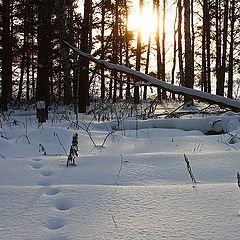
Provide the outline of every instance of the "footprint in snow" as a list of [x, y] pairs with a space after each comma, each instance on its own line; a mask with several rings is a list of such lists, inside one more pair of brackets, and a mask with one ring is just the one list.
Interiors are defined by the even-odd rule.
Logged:
[[33, 158], [32, 161], [38, 162], [42, 160], [41, 158]]
[[49, 239], [50, 240], [68, 240], [73, 239], [63, 235], [57, 235], [59, 236], [55, 236]]
[[61, 192], [61, 190], [57, 188], [51, 188], [47, 190], [46, 195], [53, 196], [51, 195], [56, 195]]
[[36, 162], [32, 162], [30, 165], [33, 167], [31, 168], [38, 169], [39, 169], [43, 167], [43, 164], [41, 162], [37, 161]]
[[40, 174], [43, 176], [48, 177], [54, 174], [53, 173], [53, 172], [49, 170], [43, 170], [39, 172], [41, 173]]
[[65, 221], [63, 219], [57, 218], [52, 218], [48, 220], [47, 224], [47, 228], [51, 230], [56, 230], [61, 228], [65, 225]]
[[39, 180], [37, 183], [38, 186], [50, 186], [51, 185], [51, 181], [47, 179], [41, 179], [43, 180]]
[[55, 201], [54, 206], [59, 210], [64, 211], [68, 210], [73, 207], [72, 201], [71, 203], [69, 200], [65, 199], [59, 199]]

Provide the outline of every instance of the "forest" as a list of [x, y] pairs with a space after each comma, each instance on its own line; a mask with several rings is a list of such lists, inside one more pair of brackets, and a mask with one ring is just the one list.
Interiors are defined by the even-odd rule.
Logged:
[[234, 0], [0, 0], [0, 167], [0, 238], [14, 240], [131, 240], [157, 240], [161, 239], [198, 240], [223, 240], [240, 239], [240, 167], [239, 163], [240, 135], [240, 0]]
[[143, 100], [155, 99], [160, 102], [166, 99], [178, 99], [188, 102], [193, 97], [169, 91], [161, 87], [152, 86], [144, 83], [134, 76], [108, 68], [78, 54], [77, 49], [96, 58], [135, 70], [170, 84], [189, 88], [233, 99], [239, 99], [240, 47], [240, 2], [235, 0], [144, 0], [53, 0], [6, 0], [0, 1], [1, 17], [0, 22], [1, 40], [0, 52], [1, 84], [1, 107], [4, 111], [12, 104], [34, 103], [39, 100], [43, 101], [49, 106], [54, 103], [68, 105], [72, 104], [80, 112], [85, 113], [91, 101], [102, 100], [114, 103], [124, 100], [131, 103], [136, 104]]

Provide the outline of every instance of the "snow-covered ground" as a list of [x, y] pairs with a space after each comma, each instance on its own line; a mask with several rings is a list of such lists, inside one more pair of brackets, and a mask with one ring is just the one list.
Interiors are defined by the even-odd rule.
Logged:
[[[240, 170], [240, 130], [239, 115], [227, 114], [222, 116], [188, 120], [167, 119], [165, 123], [154, 120], [145, 121], [127, 120], [121, 122], [99, 123], [92, 122], [88, 131], [74, 129], [71, 121], [60, 115], [50, 115], [48, 122], [43, 124], [43, 128], [38, 128], [35, 115], [16, 112], [7, 119], [1, 120], [0, 133], [0, 239], [7, 240], [79, 240], [102, 240], [129, 239], [140, 240], [179, 239], [228, 240], [240, 238], [240, 195], [235, 174]], [[79, 138], [79, 155], [76, 159], [77, 166], [66, 167], [67, 155], [71, 146], [72, 136], [77, 131]], [[186, 154], [197, 183], [193, 185], [184, 158]], [[213, 127], [230, 133], [218, 135], [203, 135], [204, 131], [217, 130]], [[109, 131], [112, 131], [103, 147], [101, 146]], [[39, 143], [43, 146], [46, 156], [39, 149]], [[84, 116], [84, 123], [88, 124], [88, 119]], [[117, 124], [122, 130], [115, 131]], [[88, 125], [79, 124], [83, 129]], [[92, 136], [95, 146], [88, 135]]]

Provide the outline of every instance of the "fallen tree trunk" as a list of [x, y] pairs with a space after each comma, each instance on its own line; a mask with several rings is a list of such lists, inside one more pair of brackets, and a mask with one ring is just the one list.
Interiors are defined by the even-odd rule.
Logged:
[[111, 130], [135, 130], [155, 128], [170, 129], [180, 129], [186, 131], [191, 131], [195, 130], [200, 131], [204, 134], [211, 134], [230, 133], [237, 134], [240, 129], [240, 118], [239, 114], [230, 113], [219, 116], [212, 116], [201, 118], [181, 119], [177, 118], [169, 119], [149, 119], [145, 120], [133, 119], [129, 119], [127, 118], [120, 121], [114, 121], [101, 123], [97, 124], [100, 129], [103, 128]]
[[67, 45], [75, 52], [82, 57], [87, 58], [87, 59], [108, 69], [117, 71], [133, 77], [138, 80], [140, 80], [146, 83], [150, 86], [160, 87], [168, 91], [173, 93], [178, 94], [185, 96], [189, 96], [194, 99], [198, 99], [204, 102], [207, 102], [211, 104], [216, 104], [222, 107], [228, 108], [239, 113], [240, 109], [240, 100], [235, 100], [212, 94], [185, 87], [173, 85], [162, 81], [158, 79], [145, 74], [140, 72], [121, 65], [115, 64], [109, 62], [104, 60], [98, 59], [87, 53], [81, 51], [77, 48], [74, 47], [64, 40], [63, 42]]

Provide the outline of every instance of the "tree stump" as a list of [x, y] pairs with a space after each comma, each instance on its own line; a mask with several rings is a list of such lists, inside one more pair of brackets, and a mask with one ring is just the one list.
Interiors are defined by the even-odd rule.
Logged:
[[44, 101], [38, 101], [37, 103], [36, 101], [37, 115], [38, 123], [41, 124], [44, 122], [46, 122], [46, 105]]

